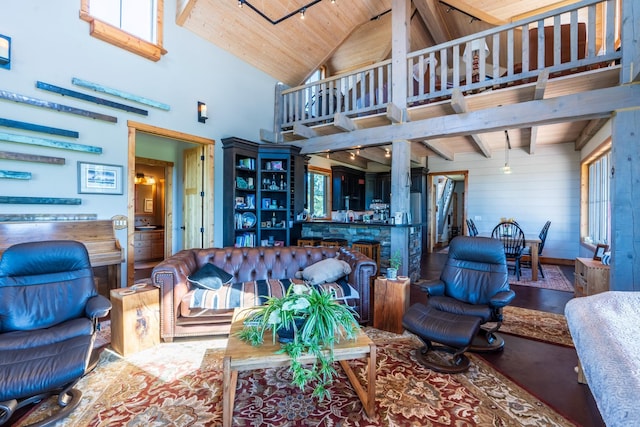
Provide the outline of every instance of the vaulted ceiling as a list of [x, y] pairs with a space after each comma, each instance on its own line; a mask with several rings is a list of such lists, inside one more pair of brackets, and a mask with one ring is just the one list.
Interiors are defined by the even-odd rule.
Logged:
[[[177, 23], [270, 75], [287, 86], [299, 86], [316, 70], [323, 66], [327, 76], [339, 75], [391, 58], [392, 29], [391, 12], [393, 0], [178, 0]], [[577, 2], [576, 0], [412, 0], [409, 51], [414, 51], [442, 43]], [[532, 141], [539, 145], [572, 142], [577, 142], [589, 128], [587, 121], [540, 126], [536, 130], [536, 137], [532, 138], [531, 129], [515, 129], [510, 133], [512, 146], [527, 150], [532, 154], [535, 148]], [[370, 147], [355, 161], [345, 152], [336, 153], [335, 160], [343, 154], [345, 163], [366, 168], [369, 160], [389, 166], [389, 159], [385, 155], [384, 147]], [[444, 144], [451, 153], [477, 151], [469, 135], [441, 138], [429, 145]], [[505, 137], [502, 132], [484, 134], [491, 150], [502, 149]], [[442, 155], [420, 143], [412, 146], [413, 159], [435, 154]], [[509, 104], [503, 100], [487, 100], [492, 105]], [[595, 129], [602, 125], [602, 121], [590, 126]], [[305, 8], [305, 16], [302, 20], [300, 11]]]
[[[178, 0], [178, 24], [269, 74], [289, 86], [299, 85], [315, 70], [325, 65], [329, 75], [335, 75], [389, 58], [391, 54], [391, 14], [392, 0]], [[417, 50], [474, 33], [552, 8], [579, 1], [569, 0], [412, 0], [410, 50]], [[299, 13], [306, 5], [305, 18]]]

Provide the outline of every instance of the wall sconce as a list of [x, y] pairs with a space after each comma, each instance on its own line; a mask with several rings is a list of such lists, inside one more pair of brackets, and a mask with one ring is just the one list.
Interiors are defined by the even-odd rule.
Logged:
[[10, 69], [11, 51], [11, 38], [7, 36], [0, 35], [0, 68]]
[[208, 118], [208, 116], [207, 105], [204, 103], [199, 101], [197, 102], [198, 116], [198, 122], [203, 123], [205, 123]]
[[389, 149], [387, 148], [385, 148], [385, 158], [389, 158], [391, 157], [391, 153]]
[[142, 173], [136, 173], [136, 175], [134, 183], [140, 185], [152, 185], [156, 184], [156, 179], [152, 176], [146, 176]]

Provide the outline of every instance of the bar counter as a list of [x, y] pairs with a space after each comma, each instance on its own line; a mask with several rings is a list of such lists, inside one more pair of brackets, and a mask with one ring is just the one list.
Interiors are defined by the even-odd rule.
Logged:
[[364, 222], [360, 221], [348, 222], [342, 222], [326, 220], [313, 220], [298, 223], [302, 225], [301, 238], [339, 238], [346, 239], [349, 246], [356, 240], [373, 240], [381, 242], [381, 263], [378, 275], [384, 274], [389, 266], [389, 262], [392, 233], [406, 233], [409, 241], [409, 259], [407, 275], [414, 281], [420, 279], [420, 264], [422, 253], [422, 236], [423, 224], [390, 224], [386, 222]]

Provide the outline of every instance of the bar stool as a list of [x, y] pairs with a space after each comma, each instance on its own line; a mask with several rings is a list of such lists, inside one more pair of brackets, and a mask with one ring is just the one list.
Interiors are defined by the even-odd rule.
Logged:
[[322, 238], [321, 246], [326, 247], [335, 247], [348, 246], [348, 240], [343, 238], [324, 238], [323, 240]]
[[352, 249], [360, 252], [375, 261], [377, 266], [377, 271], [380, 272], [380, 260], [381, 242], [374, 240], [364, 240], [357, 240], [352, 243]]
[[298, 240], [297, 242], [298, 246], [318, 246], [322, 243], [322, 238], [316, 237], [304, 237], [299, 239]]

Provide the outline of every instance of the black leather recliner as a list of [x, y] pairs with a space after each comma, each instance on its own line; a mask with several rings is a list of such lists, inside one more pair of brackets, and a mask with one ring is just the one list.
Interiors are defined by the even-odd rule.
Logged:
[[[410, 307], [403, 317], [403, 326], [420, 337], [426, 343], [417, 359], [430, 368], [446, 372], [459, 372], [468, 368], [468, 360], [464, 355], [464, 351], [496, 351], [503, 348], [504, 340], [495, 332], [500, 328], [503, 318], [502, 309], [514, 299], [515, 294], [510, 288], [505, 253], [501, 240], [480, 237], [456, 236], [450, 243], [448, 257], [439, 280], [419, 284], [429, 294], [426, 305], [416, 304]], [[427, 352], [435, 347], [432, 342], [442, 344], [438, 349], [444, 349], [454, 354], [452, 360], [445, 363], [431, 362], [425, 356]]]
[[17, 244], [8, 248], [0, 259], [0, 425], [6, 423], [18, 409], [40, 401], [51, 395], [58, 395], [58, 404], [63, 408], [55, 412], [47, 419], [34, 425], [48, 425], [68, 415], [79, 403], [82, 393], [74, 387], [77, 382], [97, 361], [97, 357], [92, 357], [98, 319], [107, 315], [112, 307], [110, 301], [97, 293], [87, 250], [83, 244], [75, 241], [48, 241]]

